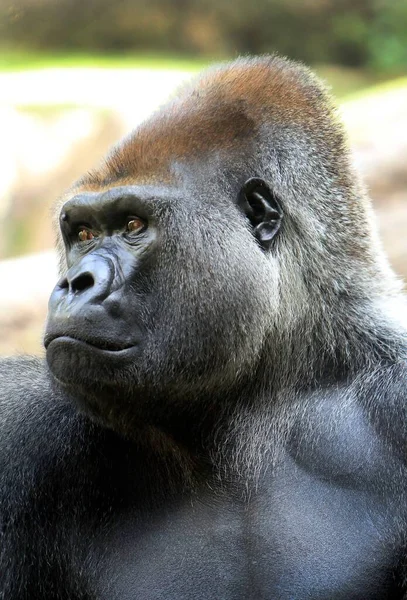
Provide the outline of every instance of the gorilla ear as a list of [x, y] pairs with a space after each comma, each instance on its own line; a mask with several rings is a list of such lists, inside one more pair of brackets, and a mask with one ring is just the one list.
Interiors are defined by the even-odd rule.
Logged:
[[281, 207], [276, 197], [266, 182], [260, 178], [251, 178], [244, 183], [240, 191], [238, 201], [238, 206], [247, 217], [251, 223], [254, 235], [264, 250], [269, 248], [274, 237], [277, 233], [280, 227], [283, 214]]

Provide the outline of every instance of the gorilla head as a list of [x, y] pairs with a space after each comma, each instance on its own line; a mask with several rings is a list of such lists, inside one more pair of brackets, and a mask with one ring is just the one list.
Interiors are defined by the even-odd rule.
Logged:
[[[99, 169], [83, 177], [66, 195], [59, 206], [63, 274], [52, 295], [45, 338], [48, 364], [54, 377], [80, 399], [81, 406], [106, 424], [121, 430], [137, 415], [169, 410], [178, 403], [193, 404], [204, 397], [221, 398], [243, 384], [265, 385], [261, 374], [267, 373], [268, 385], [311, 381], [314, 375], [335, 364], [345, 369], [353, 344], [343, 320], [352, 321], [353, 308], [367, 298], [392, 288], [391, 274], [372, 240], [369, 211], [350, 166], [343, 136], [323, 87], [308, 70], [278, 57], [237, 61], [208, 71], [117, 146]], [[355, 347], [362, 358], [359, 339]]]

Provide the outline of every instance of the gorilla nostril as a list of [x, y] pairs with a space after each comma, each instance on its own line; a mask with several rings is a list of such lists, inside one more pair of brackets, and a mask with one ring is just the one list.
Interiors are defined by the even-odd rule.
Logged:
[[74, 293], [81, 292], [94, 286], [95, 282], [93, 275], [89, 272], [85, 272], [80, 274], [73, 279], [70, 284], [71, 290]]
[[68, 290], [69, 288], [69, 283], [67, 278], [65, 277], [58, 282], [57, 286], [62, 290]]

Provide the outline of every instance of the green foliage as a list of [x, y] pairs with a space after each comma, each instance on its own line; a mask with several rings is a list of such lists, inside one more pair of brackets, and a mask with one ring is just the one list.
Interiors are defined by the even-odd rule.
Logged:
[[25, 49], [72, 51], [126, 52], [138, 51], [198, 55], [210, 58], [246, 53], [261, 53], [274, 51], [311, 63], [335, 63], [356, 67], [362, 66], [390, 72], [404, 70], [407, 65], [407, 0], [258, 0], [251, 2], [243, 0], [123, 0], [16, 0], [12, 2], [0, 3], [0, 37], [2, 43]]
[[374, 69], [389, 71], [407, 70], [407, 2], [403, 0], [390, 1], [386, 0], [381, 0], [376, 3], [376, 18], [371, 29], [368, 42], [369, 54], [369, 63]]
[[116, 69], [137, 68], [196, 71], [208, 66], [208, 58], [191, 57], [165, 54], [159, 54], [135, 52], [118, 53], [112, 52], [110, 54], [90, 51], [77, 52], [71, 51], [50, 51], [50, 49], [36, 50], [21, 49], [17, 50], [7, 47], [0, 51], [0, 71], [15, 71], [46, 68], [112, 68]]

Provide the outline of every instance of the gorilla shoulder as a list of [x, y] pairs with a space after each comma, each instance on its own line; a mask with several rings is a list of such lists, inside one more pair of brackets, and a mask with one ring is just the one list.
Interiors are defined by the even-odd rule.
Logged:
[[28, 356], [7, 358], [0, 360], [0, 454], [13, 452], [15, 456], [26, 451], [29, 446], [40, 451], [41, 444], [46, 440], [47, 444], [56, 448], [67, 425], [67, 420], [77, 421], [80, 419], [75, 408], [66, 393], [62, 392], [53, 383], [44, 360]]
[[13, 357], [1, 359], [0, 366], [0, 412], [2, 416], [11, 413], [16, 417], [23, 410], [26, 405], [39, 402], [51, 393], [50, 381], [46, 373], [47, 369], [44, 361], [36, 357], [26, 356], [23, 357]]

